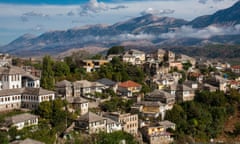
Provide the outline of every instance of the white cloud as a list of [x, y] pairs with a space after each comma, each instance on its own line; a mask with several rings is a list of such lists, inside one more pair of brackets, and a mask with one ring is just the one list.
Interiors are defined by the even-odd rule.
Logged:
[[124, 9], [125, 8], [129, 8], [127, 6], [123, 5], [118, 5], [118, 6], [110, 8], [110, 9], [115, 10]]
[[153, 14], [154, 15], [165, 15], [172, 14], [176, 11], [175, 10], [167, 9], [159, 10], [151, 8], [149, 8], [141, 12], [141, 15]]
[[198, 0], [198, 2], [202, 4], [206, 4], [208, 0]]
[[173, 32], [165, 33], [160, 35], [160, 38], [170, 39], [177, 38], [194, 38], [207, 39], [213, 36], [227, 35], [231, 35], [240, 34], [240, 25], [234, 25], [236, 26], [231, 26], [227, 27], [227, 26], [222, 27], [214, 26], [209, 26], [205, 28], [201, 29], [195, 29], [190, 26], [183, 26], [179, 29]]
[[96, 13], [99, 13], [105, 11], [111, 10], [115, 10], [127, 8], [128, 7], [123, 5], [119, 5], [112, 7], [111, 7], [105, 3], [103, 2], [98, 2], [98, 0], [89, 0], [89, 2], [80, 6], [79, 15], [81, 16], [85, 16], [92, 15]]
[[106, 4], [102, 2], [98, 2], [97, 0], [90, 0], [88, 3], [81, 5], [79, 14], [82, 16], [84, 15], [88, 15], [94, 13], [99, 13], [99, 12], [108, 10], [109, 8]]

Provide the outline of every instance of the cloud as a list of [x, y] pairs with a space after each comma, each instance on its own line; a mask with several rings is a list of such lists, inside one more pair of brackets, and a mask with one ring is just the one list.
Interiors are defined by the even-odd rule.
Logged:
[[106, 4], [102, 2], [98, 2], [97, 0], [90, 0], [88, 3], [84, 4], [80, 7], [80, 12], [78, 13], [82, 16], [85, 15], [89, 15], [93, 13], [97, 13], [108, 10], [109, 8]]
[[72, 11], [71, 11], [67, 13], [67, 16], [74, 16], [76, 14]]
[[190, 26], [183, 26], [177, 30], [173, 32], [171, 32], [165, 33], [160, 35], [160, 38], [168, 39], [183, 38], [192, 38], [207, 39], [213, 36], [228, 35], [233, 35], [240, 34], [240, 24], [238, 25], [228, 27], [226, 26], [221, 27], [213, 26], [209, 26], [205, 28], [201, 29], [195, 29]]
[[225, 0], [223, 0], [213, 0], [213, 2], [221, 2]]
[[82, 16], [87, 16], [98, 13], [105, 11], [112, 10], [117, 10], [127, 8], [127, 6], [122, 5], [118, 5], [114, 7], [111, 7], [103, 2], [99, 2], [96, 0], [89, 0], [89, 2], [80, 6], [79, 15]]
[[48, 18], [49, 18], [49, 15], [41, 13], [33, 12], [35, 11], [31, 11], [29, 12], [24, 13], [20, 16], [20, 20], [23, 22], [28, 22], [29, 20], [29, 18], [37, 17]]
[[20, 18], [22, 22], [28, 22], [30, 20], [25, 16], [21, 16]]
[[153, 14], [154, 15], [165, 15], [172, 14], [176, 11], [174, 10], [168, 9], [158, 10], [151, 8], [149, 8], [141, 12], [141, 15]]
[[202, 4], [206, 4], [208, 0], [198, 0], [198, 2]]
[[110, 9], [115, 10], [128, 8], [128, 7], [124, 5], [120, 5], [115, 7], [110, 8]]
[[27, 12], [22, 14], [23, 16], [30, 17], [48, 17], [49, 15], [35, 12], [33, 11], [29, 12]]

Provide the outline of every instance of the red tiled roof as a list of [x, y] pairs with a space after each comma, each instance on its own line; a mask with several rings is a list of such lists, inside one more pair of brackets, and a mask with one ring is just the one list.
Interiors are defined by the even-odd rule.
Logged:
[[234, 69], [240, 69], [240, 65], [236, 65], [231, 67]]
[[137, 83], [130, 80], [123, 82], [118, 85], [120, 87], [137, 87], [141, 86], [141, 85]]
[[232, 80], [228, 82], [231, 84], [234, 85], [239, 85], [240, 83], [240, 82]]

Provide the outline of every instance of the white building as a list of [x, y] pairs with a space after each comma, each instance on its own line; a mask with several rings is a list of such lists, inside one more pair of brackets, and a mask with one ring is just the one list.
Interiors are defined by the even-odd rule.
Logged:
[[22, 69], [18, 67], [12, 66], [3, 66], [5, 67], [0, 67], [0, 90], [7, 89], [15, 89], [25, 87], [32, 87], [36, 88], [40, 87], [40, 79], [29, 74], [25, 74], [27, 73]]
[[41, 88], [20, 88], [16, 89], [10, 89], [0, 90], [0, 111], [3, 111], [17, 109], [21, 108], [36, 109], [41, 102], [46, 101], [54, 100], [55, 98], [55, 94], [53, 91], [49, 91]]
[[38, 116], [32, 114], [26, 113], [22, 114], [16, 115], [15, 116], [9, 117], [5, 119], [7, 126], [14, 127], [16, 127], [17, 130], [20, 130], [24, 128], [25, 127], [36, 125], [38, 124]]

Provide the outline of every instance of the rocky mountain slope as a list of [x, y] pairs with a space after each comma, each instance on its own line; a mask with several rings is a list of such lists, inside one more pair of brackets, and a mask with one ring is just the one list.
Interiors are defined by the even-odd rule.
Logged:
[[[189, 22], [185, 20], [167, 17], [161, 17], [153, 15], [146, 15], [111, 25], [96, 25], [86, 26], [76, 29], [71, 29], [63, 31], [53, 31], [44, 33], [39, 36], [35, 36], [27, 34], [20, 37], [7, 45], [1, 47], [0, 52], [5, 52], [20, 56], [31, 56], [49, 54], [54, 55], [66, 51], [90, 46], [103, 47], [110, 47], [114, 45], [118, 45], [124, 43], [136, 43], [144, 41], [152, 46], [152, 44], [158, 47], [165, 46], [202, 46], [210, 43], [216, 44], [220, 43], [229, 44], [240, 44], [240, 1], [239, 1], [231, 7], [223, 10], [218, 11], [212, 15], [204, 16], [199, 17]], [[220, 33], [214, 33], [216, 28]]]

